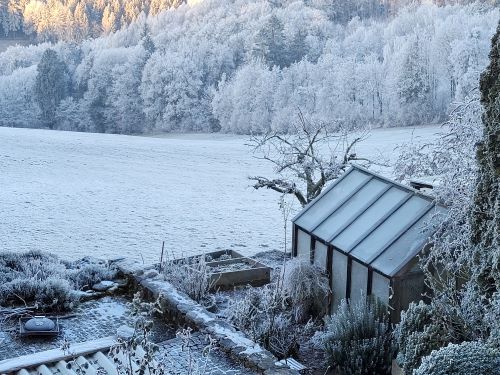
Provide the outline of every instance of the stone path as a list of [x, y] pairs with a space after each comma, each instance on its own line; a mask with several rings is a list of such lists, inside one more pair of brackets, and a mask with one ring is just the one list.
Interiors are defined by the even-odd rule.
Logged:
[[166, 366], [170, 373], [177, 375], [195, 374], [198, 375], [253, 375], [257, 373], [243, 367], [242, 364], [234, 361], [216, 347], [208, 351], [208, 336], [199, 332], [195, 332], [185, 336], [182, 338], [178, 337], [167, 341], [160, 344], [160, 359]]
[[[134, 318], [129, 315], [128, 300], [122, 297], [105, 297], [101, 299], [83, 303], [71, 313], [76, 317], [60, 320], [62, 331], [57, 338], [22, 338], [17, 335], [17, 324], [0, 325], [0, 360], [52, 349], [60, 348], [65, 340], [71, 343], [76, 343], [88, 341], [103, 337], [115, 335], [118, 328], [123, 325], [133, 326]], [[180, 375], [255, 375], [256, 373], [246, 368], [240, 363], [233, 360], [215, 346], [207, 351], [208, 341], [207, 335], [199, 332], [192, 332], [182, 337], [175, 337], [175, 327], [164, 321], [155, 320], [152, 335], [152, 341], [160, 343], [160, 361], [164, 363], [171, 374]]]
[[[118, 328], [123, 325], [133, 326], [135, 319], [129, 315], [128, 300], [123, 297], [105, 297], [98, 300], [83, 303], [70, 313], [76, 316], [59, 320], [61, 331], [60, 335], [54, 338], [22, 338], [17, 335], [18, 327], [16, 323], [8, 325], [0, 323], [0, 360], [52, 349], [60, 348], [65, 340], [70, 343], [77, 343], [115, 335]], [[166, 340], [175, 336], [175, 328], [165, 322], [155, 320], [152, 339], [157, 342]]]

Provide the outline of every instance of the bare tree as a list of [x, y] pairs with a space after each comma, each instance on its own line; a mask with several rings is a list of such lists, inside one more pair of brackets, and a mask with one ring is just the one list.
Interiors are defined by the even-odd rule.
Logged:
[[299, 121], [293, 125], [294, 132], [290, 134], [284, 134], [274, 131], [262, 135], [252, 136], [249, 143], [256, 157], [268, 161], [274, 165], [275, 178], [269, 178], [261, 176], [252, 176], [248, 178], [256, 182], [252, 185], [255, 189], [268, 188], [283, 194], [291, 194], [295, 196], [303, 207], [317, 197], [328, 182], [336, 179], [349, 167], [350, 163], [355, 161], [368, 166], [374, 162], [358, 156], [354, 150], [357, 144], [367, 138], [369, 133], [365, 132], [355, 135], [340, 126], [333, 132], [331, 124], [310, 122], [305, 119], [303, 115], [299, 110]]

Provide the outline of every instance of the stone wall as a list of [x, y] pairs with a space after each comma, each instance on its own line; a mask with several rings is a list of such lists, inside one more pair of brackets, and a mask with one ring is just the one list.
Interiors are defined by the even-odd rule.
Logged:
[[221, 350], [227, 353], [247, 367], [260, 373], [268, 375], [291, 374], [289, 375], [300, 374], [296, 371], [276, 364], [278, 360], [274, 355], [250, 339], [243, 333], [237, 330], [225, 320], [219, 319], [213, 314], [169, 283], [151, 267], [145, 268], [137, 262], [124, 259], [115, 262], [122, 273], [130, 279], [132, 283], [141, 288], [153, 298], [159, 298], [163, 308], [171, 319], [180, 323], [185, 323], [209, 334], [218, 341]]

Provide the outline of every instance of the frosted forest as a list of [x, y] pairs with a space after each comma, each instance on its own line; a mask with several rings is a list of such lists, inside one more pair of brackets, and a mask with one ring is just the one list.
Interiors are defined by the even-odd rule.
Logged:
[[[62, 3], [28, 2], [23, 14], [4, 16], [4, 31], [20, 29], [12, 20], [24, 20], [22, 30], [42, 43], [28, 46], [13, 46], [0, 55], [0, 126], [11, 126], [128, 134], [159, 132], [222, 132], [244, 134], [264, 133], [270, 130], [288, 133], [300, 110], [309, 121], [327, 123], [345, 128], [411, 126], [444, 122], [455, 105], [477, 95], [479, 74], [487, 65], [490, 42], [498, 16], [498, 9], [493, 2], [442, 5], [430, 3], [377, 7], [369, 2], [354, 2], [358, 7], [319, 1], [211, 1], [173, 6], [150, 3], [147, 10], [136, 7], [132, 17], [128, 9], [134, 2], [114, 6], [114, 1], [104, 9], [102, 22], [88, 27], [100, 30], [96, 39], [90, 31], [77, 38], [78, 22], [65, 21]], [[108, 6], [118, 9], [115, 18], [123, 21], [112, 27], [105, 26]], [[47, 18], [32, 20], [30, 10], [35, 5], [46, 8]], [[53, 82], [52, 86], [43, 85], [44, 79]], [[96, 5], [90, 5], [85, 9], [101, 9]], [[169, 8], [159, 14], [157, 8]]]
[[[350, 0], [0, 0], [0, 42], [9, 41], [10, 47], [0, 49], [0, 374], [73, 373], [228, 375], [284, 374], [291, 375], [500, 375], [500, 1]], [[54, 337], [52, 341], [25, 340], [36, 335]], [[29, 329], [43, 320], [48, 329]]]

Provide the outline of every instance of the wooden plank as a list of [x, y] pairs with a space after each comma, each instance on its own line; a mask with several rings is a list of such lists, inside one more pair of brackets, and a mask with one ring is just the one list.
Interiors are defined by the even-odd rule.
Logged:
[[62, 360], [70, 359], [103, 350], [107, 350], [116, 343], [116, 338], [113, 336], [100, 339], [74, 344], [70, 346], [69, 351], [64, 351], [60, 349], [54, 349], [50, 350], [26, 355], [15, 358], [8, 359], [0, 361], [0, 374], [16, 372], [22, 369], [36, 367], [44, 364], [58, 362]]

